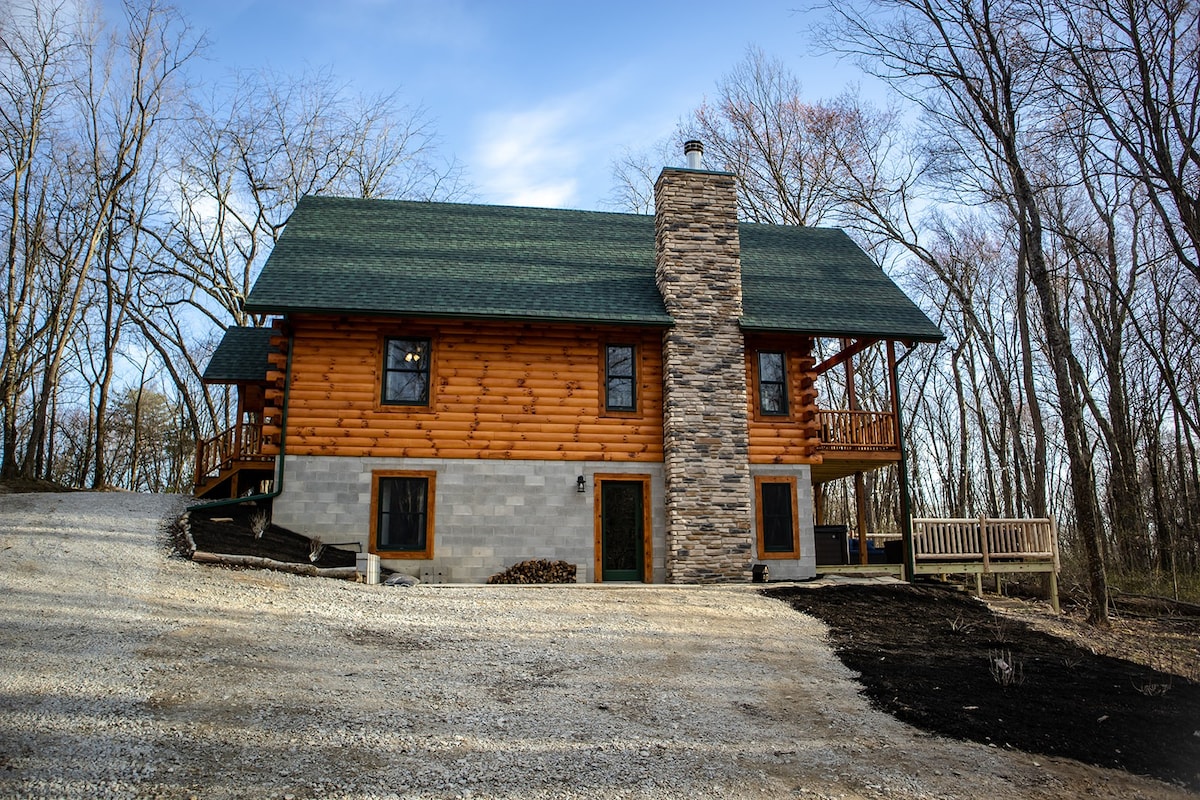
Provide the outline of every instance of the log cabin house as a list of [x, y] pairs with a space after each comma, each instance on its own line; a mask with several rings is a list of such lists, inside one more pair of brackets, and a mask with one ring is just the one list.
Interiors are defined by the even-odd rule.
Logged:
[[[705, 582], [750, 580], [756, 565], [769, 565], [771, 579], [814, 576], [814, 485], [899, 461], [897, 408], [823, 409], [815, 389], [817, 376], [870, 347], [886, 347], [894, 374], [895, 344], [940, 341], [942, 333], [841, 230], [738, 223], [734, 175], [701, 169], [691, 142], [688, 168], [665, 168], [656, 182], [654, 216], [446, 203], [307, 197], [300, 202], [245, 303], [248, 311], [274, 317], [270, 329], [230, 328], [209, 363], [205, 380], [238, 387], [238, 424], [198, 448], [197, 497], [231, 498], [269, 486], [275, 523], [327, 542], [356, 542], [392, 569], [454, 582], [479, 582], [519, 561], [539, 557], [576, 563], [579, 581]], [[813, 342], [820, 336], [842, 341], [842, 352], [817, 364]]]

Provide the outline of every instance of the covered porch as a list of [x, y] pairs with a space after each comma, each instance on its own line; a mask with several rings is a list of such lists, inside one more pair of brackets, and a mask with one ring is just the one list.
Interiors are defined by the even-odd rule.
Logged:
[[193, 493], [196, 498], [215, 499], [235, 498], [260, 489], [264, 482], [273, 480], [277, 447], [273, 445], [270, 426], [264, 427], [272, 344], [277, 332], [271, 328], [230, 327], [213, 354], [203, 376], [205, 384], [236, 386], [236, 409], [232, 425], [197, 443]]

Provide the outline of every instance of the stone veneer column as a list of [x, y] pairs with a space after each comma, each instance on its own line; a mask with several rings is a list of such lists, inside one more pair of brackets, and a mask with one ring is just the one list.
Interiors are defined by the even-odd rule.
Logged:
[[750, 580], [754, 544], [751, 503], [752, 483], [749, 466], [746, 373], [743, 335], [738, 323], [742, 313], [741, 269], [734, 175], [691, 169], [666, 168], [655, 185], [656, 282], [675, 325], [664, 334], [664, 445], [666, 508], [667, 582], [684, 583]]

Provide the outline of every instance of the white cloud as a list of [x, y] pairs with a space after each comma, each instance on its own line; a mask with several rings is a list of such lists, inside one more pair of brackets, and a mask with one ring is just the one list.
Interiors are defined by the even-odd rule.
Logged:
[[572, 204], [576, 197], [578, 180], [572, 175], [587, 155], [584, 132], [588, 126], [587, 113], [575, 97], [553, 100], [535, 109], [488, 113], [477, 127], [472, 176], [487, 199], [498, 203], [518, 205], [561, 206]]

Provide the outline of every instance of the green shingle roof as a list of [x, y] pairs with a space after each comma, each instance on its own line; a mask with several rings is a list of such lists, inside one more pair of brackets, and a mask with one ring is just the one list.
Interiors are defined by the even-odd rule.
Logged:
[[272, 332], [271, 328], [231, 327], [226, 330], [223, 338], [214, 352], [203, 374], [203, 380], [212, 383], [241, 383], [265, 380], [269, 364], [267, 360]]
[[803, 332], [820, 335], [924, 341], [938, 341], [944, 338], [937, 326], [921, 311], [847, 234], [840, 229], [744, 224], [739, 225], [743, 275], [743, 325], [744, 329]]
[[420, 315], [671, 324], [654, 284], [654, 231], [644, 216], [498, 206], [308, 197], [299, 203], [247, 300], [246, 309], [257, 312], [333, 311]]
[[[671, 323], [655, 284], [654, 220], [651, 216], [553, 209], [319, 197], [306, 197], [300, 202], [245, 303], [248, 311], [259, 313], [327, 312], [667, 325]], [[744, 328], [840, 336], [864, 336], [933, 341], [943, 334], [841, 230], [741, 224]]]

